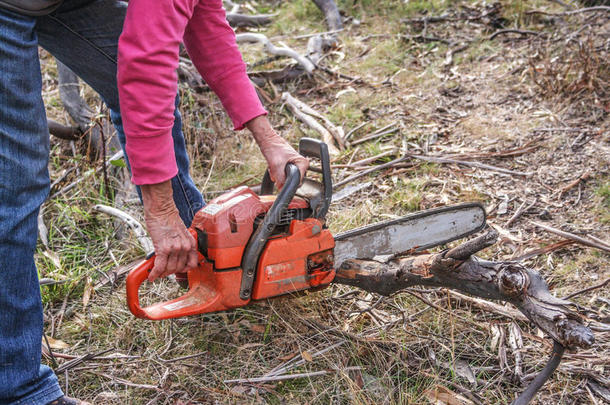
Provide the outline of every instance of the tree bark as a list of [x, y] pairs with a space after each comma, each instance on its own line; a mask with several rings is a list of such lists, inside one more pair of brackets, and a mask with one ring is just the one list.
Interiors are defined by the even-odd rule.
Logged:
[[585, 348], [593, 345], [594, 339], [592, 331], [584, 324], [581, 316], [567, 307], [572, 303], [553, 296], [549, 291], [547, 284], [538, 273], [515, 262], [491, 262], [471, 256], [476, 252], [494, 243], [497, 236], [493, 231], [446, 252], [398, 258], [386, 264], [370, 260], [349, 260], [343, 263], [338, 270], [334, 283], [356, 286], [367, 291], [387, 295], [395, 294], [406, 288], [418, 285], [449, 288], [479, 297], [509, 302], [517, 307], [528, 319], [562, 345], [570, 349]]

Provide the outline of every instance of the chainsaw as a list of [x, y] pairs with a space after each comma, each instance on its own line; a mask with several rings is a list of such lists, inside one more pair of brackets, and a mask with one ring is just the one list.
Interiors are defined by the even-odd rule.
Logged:
[[[301, 182], [299, 169], [291, 163], [286, 166], [286, 182], [277, 195], [273, 196], [273, 184], [267, 169], [258, 194], [246, 186], [238, 187], [212, 200], [195, 215], [189, 231], [197, 242], [198, 266], [187, 271], [188, 291], [179, 298], [141, 308], [138, 291], [154, 266], [154, 252], [130, 272], [126, 281], [128, 307], [136, 317], [157, 320], [229, 310], [247, 305], [251, 302], [309, 289], [321, 289], [333, 282], [335, 271], [345, 260], [388, 257], [400, 253], [425, 249], [445, 244], [481, 230], [486, 225], [485, 209], [479, 203], [468, 203], [431, 209], [361, 227], [333, 236], [327, 227], [325, 218], [332, 200], [332, 185], [328, 147], [324, 142], [304, 137], [299, 144], [299, 151], [303, 156], [319, 160], [320, 167], [310, 167], [308, 176]], [[317, 172], [317, 179], [310, 178], [309, 172]]]

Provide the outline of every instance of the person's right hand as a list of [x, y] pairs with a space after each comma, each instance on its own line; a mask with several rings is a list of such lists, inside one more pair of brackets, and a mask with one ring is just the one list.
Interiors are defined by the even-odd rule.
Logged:
[[186, 228], [174, 203], [171, 181], [161, 183], [141, 186], [146, 225], [155, 249], [155, 261], [154, 266], [149, 275], [148, 280], [153, 281], [158, 278], [179, 272], [183, 272], [198, 265], [198, 258], [195, 240]]

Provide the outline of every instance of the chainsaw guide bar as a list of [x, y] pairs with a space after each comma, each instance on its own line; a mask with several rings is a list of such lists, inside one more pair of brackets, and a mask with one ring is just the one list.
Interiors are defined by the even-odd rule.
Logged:
[[376, 223], [344, 232], [334, 236], [336, 244], [334, 252], [335, 258], [335, 268], [338, 268], [346, 259], [372, 259], [376, 256], [394, 255], [413, 250], [421, 250], [445, 244], [472, 234], [483, 229], [486, 223], [486, 214], [483, 206], [478, 203], [466, 203], [453, 206], [443, 207], [418, 212], [396, 219]]

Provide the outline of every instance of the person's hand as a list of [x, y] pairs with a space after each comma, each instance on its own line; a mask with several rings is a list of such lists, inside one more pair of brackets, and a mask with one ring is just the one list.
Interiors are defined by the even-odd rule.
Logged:
[[271, 178], [276, 185], [278, 189], [281, 189], [285, 182], [285, 168], [288, 163], [292, 163], [296, 165], [300, 172], [301, 181], [302, 181], [309, 166], [309, 160], [302, 156], [284, 139], [273, 130], [268, 120], [265, 116], [259, 116], [246, 123], [247, 128], [251, 131], [263, 155], [267, 161]]
[[161, 183], [141, 186], [145, 218], [147, 229], [152, 239], [155, 250], [155, 261], [154, 266], [147, 279], [151, 282], [160, 277], [165, 277], [171, 274], [184, 271], [197, 266], [198, 258], [195, 240], [186, 228], [180, 217], [173, 200], [171, 181]]

